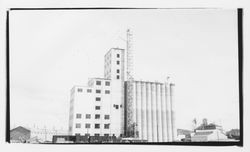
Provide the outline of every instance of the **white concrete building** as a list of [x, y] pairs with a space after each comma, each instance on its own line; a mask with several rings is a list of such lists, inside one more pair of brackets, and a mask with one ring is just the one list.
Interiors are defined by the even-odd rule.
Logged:
[[70, 109], [69, 124], [69, 134], [73, 135], [77, 134], [84, 135], [88, 134], [92, 136], [111, 136], [115, 135], [117, 137], [122, 136], [124, 128], [123, 117], [124, 101], [123, 97], [124, 93], [123, 87], [124, 89], [124, 50], [117, 48], [112, 48], [105, 56], [105, 68], [104, 72], [105, 78], [93, 78], [89, 79], [87, 86], [74, 86], [71, 91]]
[[[176, 140], [177, 132], [175, 125], [174, 100], [173, 96], [174, 84], [168, 82], [164, 83], [139, 81], [132, 81], [133, 87], [133, 97], [132, 104], [128, 104], [127, 95], [128, 97], [127, 88], [127, 83], [124, 78], [125, 68], [124, 62], [125, 58], [125, 50], [118, 48], [112, 48], [105, 54], [104, 71], [104, 78], [94, 78], [90, 79], [87, 86], [76, 86], [72, 88], [71, 93], [70, 107], [69, 128], [69, 134], [72, 135], [79, 134], [83, 135], [87, 134], [99, 136], [106, 136], [115, 135], [116, 137], [123, 136], [131, 137], [131, 130], [133, 130], [133, 136], [140, 140], [146, 140], [150, 142], [170, 142]], [[128, 115], [128, 111], [132, 111], [132, 114]]]

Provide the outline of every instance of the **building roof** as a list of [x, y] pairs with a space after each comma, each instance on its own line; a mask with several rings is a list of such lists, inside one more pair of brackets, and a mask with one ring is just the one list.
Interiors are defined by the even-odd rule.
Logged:
[[196, 130], [207, 130], [216, 129], [218, 127], [222, 127], [213, 123], [211, 123], [207, 125], [202, 124], [195, 129]]
[[10, 133], [14, 131], [17, 131], [25, 133], [30, 133], [30, 130], [21, 126], [19, 126], [15, 128], [11, 130], [10, 129]]
[[105, 56], [111, 52], [111, 50], [120, 50], [124, 51], [125, 49], [120, 48], [116, 47], [117, 48], [110, 48], [109, 50], [105, 55]]

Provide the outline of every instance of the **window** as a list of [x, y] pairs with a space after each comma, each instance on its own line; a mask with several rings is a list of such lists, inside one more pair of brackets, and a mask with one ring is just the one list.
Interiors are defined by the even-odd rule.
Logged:
[[118, 80], [120, 78], [118, 74], [117, 77]]
[[120, 54], [117, 54], [117, 58], [121, 57], [120, 56]]
[[95, 106], [95, 110], [100, 110], [100, 106]]
[[93, 91], [91, 89], [87, 89], [87, 93], [91, 93]]
[[100, 136], [100, 134], [94, 134], [94, 136]]
[[101, 93], [101, 90], [96, 90], [96, 93]]
[[77, 90], [78, 92], [82, 92], [82, 88], [78, 88]]
[[119, 109], [119, 105], [115, 105], [114, 103], [113, 107], [117, 109]]
[[86, 119], [91, 119], [91, 114], [86, 114]]
[[80, 123], [76, 123], [76, 128], [81, 128], [81, 124]]
[[86, 123], [85, 126], [85, 128], [90, 128], [90, 124], [88, 123]]
[[117, 61], [117, 65], [121, 64], [120, 63], [120, 61]]
[[95, 129], [96, 129], [100, 128], [100, 124], [95, 124]]
[[109, 134], [104, 134], [105, 137], [109, 136]]
[[105, 90], [105, 94], [110, 94], [110, 90]]
[[105, 115], [104, 118], [105, 119], [109, 119], [110, 118], [109, 115]]
[[121, 70], [117, 69], [117, 73], [120, 73], [120, 71]]
[[96, 114], [95, 117], [95, 119], [100, 119], [100, 115], [98, 114]]
[[76, 118], [80, 118], [79, 119], [81, 118], [81, 114], [76, 114]]
[[101, 81], [96, 81], [96, 85], [101, 85]]
[[104, 129], [109, 129], [109, 124], [104, 124]]
[[106, 86], [110, 86], [110, 82], [108, 81], [106, 81], [105, 84]]
[[101, 101], [101, 98], [100, 97], [96, 97], [96, 101]]

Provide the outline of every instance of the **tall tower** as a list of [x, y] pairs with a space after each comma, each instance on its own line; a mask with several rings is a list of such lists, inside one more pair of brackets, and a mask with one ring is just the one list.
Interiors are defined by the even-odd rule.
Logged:
[[133, 75], [133, 42], [132, 44], [133, 39], [133, 35], [131, 30], [129, 28], [127, 31], [127, 70], [126, 77], [127, 75], [126, 91], [127, 95], [126, 93], [126, 122], [127, 126], [126, 131], [127, 136], [130, 136], [135, 137], [136, 135], [136, 125], [133, 120], [133, 80], [134, 82]]

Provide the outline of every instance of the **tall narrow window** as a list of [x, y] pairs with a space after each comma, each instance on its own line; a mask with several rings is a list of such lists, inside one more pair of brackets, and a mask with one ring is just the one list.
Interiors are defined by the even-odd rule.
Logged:
[[120, 61], [117, 61], [117, 65], [121, 64], [120, 63]]

